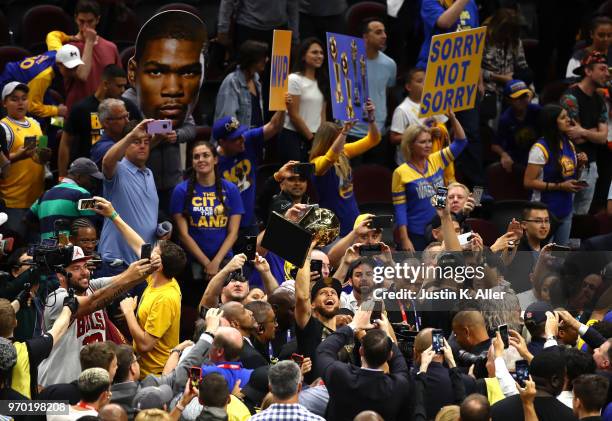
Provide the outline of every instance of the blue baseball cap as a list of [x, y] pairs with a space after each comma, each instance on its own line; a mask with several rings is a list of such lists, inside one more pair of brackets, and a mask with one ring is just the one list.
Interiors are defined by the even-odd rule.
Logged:
[[504, 97], [509, 97], [515, 99], [525, 94], [530, 94], [531, 96], [531, 91], [525, 82], [521, 80], [515, 79], [506, 83], [503, 93]]
[[213, 128], [213, 137], [217, 140], [234, 140], [242, 136], [245, 131], [249, 130], [247, 126], [241, 124], [235, 117], [231, 116], [226, 116], [214, 122]]

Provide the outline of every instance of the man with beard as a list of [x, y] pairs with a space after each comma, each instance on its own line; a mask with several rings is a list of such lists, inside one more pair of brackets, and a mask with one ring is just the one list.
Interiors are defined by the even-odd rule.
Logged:
[[239, 302], [232, 301], [223, 305], [221, 308], [223, 312], [223, 317], [229, 322], [230, 326], [235, 328], [242, 334], [244, 343], [240, 355], [240, 360], [244, 368], [250, 369], [254, 369], [268, 364], [265, 358], [255, 349], [251, 338], [257, 333], [259, 326], [255, 319], [252, 311], [246, 308]]
[[[580, 178], [586, 181], [588, 186], [575, 194], [574, 199], [574, 214], [586, 215], [590, 209], [598, 178], [598, 162], [602, 163], [602, 159], [609, 159], [609, 153], [606, 147], [608, 131], [608, 117], [607, 108], [603, 96], [597, 92], [597, 88], [604, 88], [610, 77], [606, 55], [596, 51], [593, 51], [582, 59], [580, 67], [573, 72], [584, 77], [579, 83], [570, 87], [560, 101], [562, 107], [566, 109], [570, 117], [574, 123], [567, 134], [576, 146], [577, 152], [585, 152], [588, 158], [588, 166], [583, 170], [583, 174]], [[607, 175], [605, 182], [606, 191], [610, 184], [609, 171], [603, 166], [601, 166], [602, 175]]]
[[135, 54], [128, 63], [128, 80], [135, 90], [127, 90], [123, 97], [134, 99], [145, 118], [172, 120], [173, 131], [165, 136], [165, 140], [152, 150], [147, 164], [153, 172], [161, 204], [168, 204], [173, 189], [182, 179], [179, 144], [195, 139], [195, 127], [191, 124], [185, 124], [185, 119], [192, 119], [191, 114], [198, 100], [199, 91], [204, 77], [204, 51], [207, 40], [206, 26], [199, 17], [184, 11], [172, 10], [156, 14], [143, 25], [136, 40]]
[[[319, 376], [316, 358], [316, 349], [320, 342], [336, 330], [336, 317], [339, 309], [341, 290], [341, 285], [339, 281], [333, 278], [320, 278], [310, 289], [310, 256], [298, 271], [295, 284], [296, 292], [296, 305], [295, 309], [296, 333], [298, 353], [306, 357], [311, 357], [313, 370], [305, 376], [306, 382], [310, 382]], [[311, 252], [315, 245], [314, 241], [311, 246]]]
[[63, 305], [64, 298], [70, 295], [69, 289], [73, 289], [79, 303], [79, 308], [75, 315], [76, 321], [70, 325], [67, 331], [48, 358], [40, 364], [38, 383], [44, 386], [60, 383], [68, 383], [78, 378], [81, 370], [79, 365], [63, 363], [78, 361], [80, 349], [87, 344], [95, 342], [102, 342], [109, 339], [108, 331], [113, 328], [108, 324], [108, 317], [102, 309], [116, 297], [124, 293], [142, 281], [144, 277], [158, 268], [161, 262], [158, 256], [153, 256], [151, 260], [139, 260], [131, 264], [126, 271], [114, 277], [102, 278], [95, 279], [90, 281], [90, 273], [87, 267], [87, 262], [91, 257], [85, 255], [80, 247], [74, 245], [72, 262], [57, 274], [61, 286], [48, 296], [45, 305], [44, 319], [46, 327], [52, 327], [60, 315]]
[[308, 180], [304, 175], [295, 173], [292, 169], [298, 161], [289, 161], [278, 171], [274, 175], [274, 180], [278, 181], [281, 191], [272, 198], [270, 205], [268, 214], [273, 211], [283, 214], [293, 205], [299, 203], [309, 203], [310, 198], [306, 193], [308, 185]]
[[355, 314], [362, 303], [371, 297], [374, 286], [373, 280], [375, 263], [370, 258], [359, 258], [350, 264], [347, 273], [346, 279], [352, 287], [352, 292], [349, 294], [343, 291], [340, 298], [342, 308], [350, 309]]
[[522, 230], [522, 236], [517, 247], [517, 253], [506, 271], [507, 276], [509, 281], [512, 285], [513, 290], [518, 294], [531, 289], [530, 275], [534, 268], [539, 254], [545, 246], [546, 239], [549, 237], [551, 227], [550, 222], [550, 214], [547, 205], [541, 202], [528, 202], [523, 209], [520, 224], [520, 229], [516, 233], [520, 235]]

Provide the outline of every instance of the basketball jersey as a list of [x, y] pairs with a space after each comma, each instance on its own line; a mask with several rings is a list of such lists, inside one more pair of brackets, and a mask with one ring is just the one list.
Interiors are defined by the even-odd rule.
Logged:
[[[28, 208], [40, 197], [43, 192], [44, 186], [44, 167], [36, 162], [31, 158], [27, 158], [11, 163], [6, 177], [0, 179], [0, 193], [6, 204], [7, 208], [16, 208], [23, 209]], [[16, 153], [24, 144], [24, 138], [31, 136], [41, 136], [42, 132], [38, 122], [32, 118], [26, 117], [24, 121], [18, 121], [14, 120], [9, 117], [5, 117], [0, 122], [0, 129], [4, 130], [5, 137], [7, 141], [7, 148], [10, 153]]]
[[12, 81], [16, 81], [27, 84], [41, 73], [54, 66], [56, 62], [56, 51], [48, 51], [36, 56], [28, 57], [20, 61], [7, 63], [1, 77], [0, 77], [2, 85]]

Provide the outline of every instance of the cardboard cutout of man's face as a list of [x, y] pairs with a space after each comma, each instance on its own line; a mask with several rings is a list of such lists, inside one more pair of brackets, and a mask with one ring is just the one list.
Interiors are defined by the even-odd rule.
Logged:
[[[199, 90], [203, 81], [204, 71], [204, 42], [185, 39], [167, 38], [151, 39], [146, 42], [138, 60], [134, 56], [130, 60], [128, 66], [128, 77], [130, 82], [136, 89], [139, 107], [145, 118], [164, 119], [172, 120], [174, 129], [181, 126], [187, 116], [191, 114], [198, 100]], [[154, 16], [148, 24], [155, 25], [159, 22]]]

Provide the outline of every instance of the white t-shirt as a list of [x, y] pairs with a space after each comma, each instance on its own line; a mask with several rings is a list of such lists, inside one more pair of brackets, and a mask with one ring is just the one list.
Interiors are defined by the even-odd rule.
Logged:
[[[543, 166], [547, 164], [547, 159], [543, 152], [541, 148], [534, 145], [531, 147], [528, 158], [528, 163], [531, 164], [539, 165]], [[538, 190], [533, 190], [531, 200], [534, 201], [541, 201], [541, 192]], [[537, 177], [538, 180], [543, 180], [543, 171], [540, 171]]]
[[[424, 124], [426, 118], [418, 118], [420, 103], [414, 102], [408, 96], [395, 108], [393, 115], [390, 128], [390, 131], [401, 134], [411, 125], [418, 124]], [[397, 165], [402, 165], [405, 161], [401, 152], [401, 145], [397, 145], [396, 152], [396, 158], [395, 158]], [[444, 115], [437, 115], [433, 117], [440, 123], [445, 123], [449, 119]]]
[[[291, 73], [288, 78], [288, 93], [296, 96], [300, 96], [299, 109], [299, 114], [311, 132], [315, 134], [321, 123], [321, 115], [324, 99], [323, 95], [318, 86], [316, 80], [312, 80], [296, 73]], [[285, 118], [284, 128], [296, 131], [298, 131], [291, 122], [288, 113]]]
[[68, 414], [64, 415], [47, 415], [47, 421], [75, 421], [85, 416], [98, 416], [98, 412], [94, 410], [86, 409], [88, 410], [76, 410], [70, 405]]
[[[81, 372], [79, 357], [81, 348], [89, 343], [106, 341], [106, 323], [103, 310], [99, 310], [70, 322], [66, 332], [54, 347], [49, 357], [40, 364], [38, 372], [38, 384], [45, 386], [61, 383], [69, 383], [77, 379]], [[49, 329], [52, 327], [62, 310], [64, 298], [69, 294], [65, 288], [59, 288], [48, 296], [44, 313], [45, 326]], [[112, 277], [92, 279], [85, 295], [91, 295], [96, 290], [104, 287], [112, 281]]]

